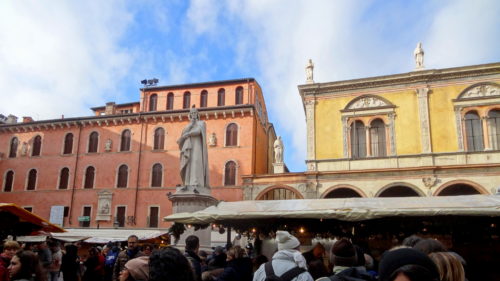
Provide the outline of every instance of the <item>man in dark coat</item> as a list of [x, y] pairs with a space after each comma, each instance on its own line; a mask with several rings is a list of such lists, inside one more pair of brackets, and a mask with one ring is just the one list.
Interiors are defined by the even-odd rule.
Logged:
[[127, 240], [127, 249], [124, 250], [119, 253], [117, 259], [116, 259], [113, 271], [113, 281], [118, 281], [119, 279], [120, 272], [125, 268], [125, 264], [130, 260], [137, 257], [143, 256], [143, 252], [139, 251], [138, 242], [138, 237], [135, 235], [130, 235]]
[[201, 259], [198, 255], [199, 247], [199, 239], [196, 235], [191, 235], [186, 238], [185, 243], [186, 244], [185, 248], [185, 252], [184, 254], [190, 263], [193, 270], [193, 272], [197, 281], [201, 281]]

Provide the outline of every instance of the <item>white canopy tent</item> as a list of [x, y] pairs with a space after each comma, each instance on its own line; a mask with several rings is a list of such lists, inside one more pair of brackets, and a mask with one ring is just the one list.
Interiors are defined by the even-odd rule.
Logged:
[[136, 229], [100, 229], [80, 228], [78, 229], [66, 229], [67, 232], [63, 233], [52, 233], [52, 237], [59, 240], [68, 242], [83, 241], [87, 243], [91, 243], [104, 244], [110, 242], [117, 242], [126, 241], [130, 235], [137, 235], [140, 240], [147, 240], [156, 238], [161, 236], [167, 234], [167, 230]]
[[334, 219], [342, 221], [362, 221], [388, 217], [404, 217], [443, 216], [449, 215], [454, 216], [473, 216], [500, 217], [500, 195], [466, 195], [459, 196], [378, 198], [315, 199], [282, 200], [254, 201], [221, 202], [217, 205], [209, 207], [203, 210], [191, 213], [180, 213], [169, 215], [163, 219], [167, 221], [189, 224], [198, 224], [202, 225], [217, 222], [242, 220], [275, 219], [279, 218], [288, 219]]

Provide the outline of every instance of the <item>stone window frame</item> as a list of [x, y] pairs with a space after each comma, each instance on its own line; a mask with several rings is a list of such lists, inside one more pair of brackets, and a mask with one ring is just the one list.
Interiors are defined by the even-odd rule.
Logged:
[[[238, 173], [240, 165], [239, 165], [238, 161], [234, 159], [230, 159], [225, 162], [224, 165], [223, 169], [222, 186], [237, 186], [238, 184]], [[226, 184], [226, 171], [227, 165], [231, 162], [233, 162], [235, 165], [234, 184], [235, 185], [230, 185]]]
[[[97, 171], [96, 167], [92, 165], [89, 165], [85, 167], [84, 172], [82, 184], [82, 189], [95, 189], [96, 187], [96, 179]], [[94, 170], [92, 185], [91, 187], [86, 187], [87, 175], [88, 168], [90, 168], [91, 166]]]
[[[164, 169], [164, 165], [161, 163], [157, 162], [152, 164], [150, 174], [150, 179], [149, 184], [151, 188], [160, 188], [165, 184], [163, 183], [165, 174]], [[161, 173], [160, 186], [153, 186], [154, 167], [154, 166], [158, 164], [159, 164], [161, 168]]]
[[225, 95], [226, 93], [225, 88], [220, 88], [217, 92], [217, 106], [225, 106]]
[[166, 106], [166, 110], [173, 110], [174, 108], [175, 96], [173, 92], [169, 92], [167, 95]]
[[189, 109], [191, 106], [191, 92], [189, 91], [185, 91], [183, 94], [183, 107], [181, 108], [185, 109]]
[[[241, 129], [240, 125], [236, 122], [231, 122], [227, 123], [224, 129], [224, 147], [239, 147], [240, 139], [240, 133]], [[228, 129], [230, 125], [232, 125], [233, 123], [236, 127], [236, 143], [233, 145], [228, 145], [227, 141], [228, 135]]]
[[[125, 189], [129, 187], [130, 170], [129, 166], [125, 163], [120, 163], [117, 167], [115, 173], [116, 176], [115, 181], [115, 188]], [[125, 186], [119, 186], [120, 176], [120, 169], [123, 165], [124, 166], [127, 168], [127, 172], [125, 182]]]
[[[132, 151], [132, 136], [133, 134], [131, 129], [130, 128], [126, 128], [124, 129], [123, 129], [120, 135], [120, 136], [119, 152], [128, 152]], [[124, 143], [125, 136], [124, 135], [127, 131], [129, 132], [128, 141], [128, 148], [122, 146], [126, 145]]]
[[[155, 151], [164, 151], [165, 149], [165, 143], [167, 132], [166, 128], [162, 126], [158, 126], [153, 129], [153, 136], [152, 140], [153, 140], [152, 146], [152, 150]], [[157, 143], [156, 134], [157, 130], [158, 130], [161, 129], [163, 130], [163, 145], [162, 147], [156, 148], [156, 141]]]
[[[17, 158], [18, 154], [19, 147], [20, 141], [18, 137], [16, 136], [12, 136], [9, 142], [9, 149], [8, 158]], [[13, 143], [15, 139], [17, 142], [14, 149], [13, 148]]]
[[[38, 170], [37, 168], [32, 168], [27, 171], [25, 186], [25, 191], [36, 191], [37, 189], [39, 175]], [[35, 171], [34, 181], [33, 188], [31, 189], [27, 189], [29, 188], [31, 172], [34, 171]]]
[[200, 93], [200, 108], [204, 108], [208, 107], [208, 91], [205, 89], [203, 89]]
[[118, 228], [125, 228], [127, 224], [127, 216], [128, 206], [126, 205], [115, 205], [115, 213], [114, 211], [115, 217], [114, 215], [116, 221], [118, 222], [118, 210], [120, 207], [124, 207], [125, 209], [123, 220], [123, 226], [119, 226], [117, 225]]
[[[43, 139], [41, 135], [39, 134], [37, 134], [33, 139], [30, 156], [33, 157], [39, 157], [42, 155]], [[37, 137], [39, 140], [39, 142], [37, 142]], [[35, 153], [35, 152], [37, 152], [36, 156]]]
[[[87, 153], [99, 153], [100, 135], [98, 131], [97, 130], [92, 130], [88, 136], [87, 149]], [[90, 151], [91, 145], [91, 137], [93, 133], [96, 133], [97, 135], [96, 147], [96, 151]]]
[[150, 112], [154, 112], [158, 110], [158, 95], [157, 93], [153, 93], [149, 95], [148, 100], [148, 111]]
[[[69, 167], [65, 166], [59, 170], [59, 173], [56, 188], [58, 190], [68, 190], [70, 185], [71, 179], [71, 169]], [[60, 185], [62, 177], [62, 173], [63, 169], [68, 169], [68, 175], [67, 184], [66, 188], [61, 188]]]
[[[343, 152], [344, 158], [355, 159], [364, 159], [373, 157], [371, 151], [371, 136], [370, 131], [372, 122], [380, 118], [384, 123], [386, 127], [386, 156], [375, 156], [378, 157], [388, 157], [396, 155], [395, 136], [395, 119], [396, 115], [395, 110], [396, 106], [383, 97], [368, 94], [359, 96], [350, 101], [343, 110], [340, 110], [343, 130]], [[361, 121], [364, 125], [367, 133], [366, 138], [366, 157], [360, 158], [353, 158], [352, 153], [351, 128], [352, 124], [357, 121]]]
[[235, 90], [235, 105], [238, 105], [243, 104], [244, 94], [244, 88], [242, 86], [238, 86]]
[[500, 110], [500, 85], [493, 82], [481, 82], [470, 86], [461, 91], [457, 98], [452, 100], [454, 108], [458, 146], [458, 150], [461, 152], [474, 152], [467, 150], [467, 139], [465, 121], [465, 115], [472, 111], [476, 111], [481, 120], [483, 133], [483, 145], [484, 151], [489, 151], [493, 150], [490, 141], [488, 116], [491, 110]]
[[[148, 210], [147, 223], [146, 227], [149, 228], [159, 228], [160, 226], [161, 210], [161, 206], [159, 205], [148, 205]], [[158, 215], [157, 226], [151, 226], [151, 207], [158, 208]]]
[[[7, 169], [4, 173], [2, 184], [2, 192], [12, 192], [14, 188], [15, 180], [15, 171], [12, 169]], [[5, 191], [5, 189], [7, 181], [7, 176], [9, 172], [12, 172], [12, 181], [11, 186], [9, 191]]]
[[[74, 141], [74, 134], [72, 132], [68, 132], [64, 135], [63, 139], [63, 143], [62, 148], [61, 155], [69, 155], [73, 154], [73, 147], [75, 142]], [[66, 153], [67, 142], [67, 138], [70, 134], [71, 136], [71, 148], [69, 153]]]

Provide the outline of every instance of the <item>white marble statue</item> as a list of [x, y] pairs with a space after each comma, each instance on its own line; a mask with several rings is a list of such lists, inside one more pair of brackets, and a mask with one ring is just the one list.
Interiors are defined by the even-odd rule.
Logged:
[[417, 45], [417, 46], [414, 51], [415, 64], [416, 64], [415, 70], [420, 70], [424, 69], [424, 51], [422, 47], [422, 43], [420, 41]]
[[275, 140], [273, 147], [274, 147], [275, 163], [283, 163], [283, 152], [284, 148], [281, 136], [277, 136], [279, 137]]
[[197, 109], [193, 106], [190, 111], [189, 115], [190, 123], [184, 128], [180, 137], [177, 141], [180, 151], [180, 173], [183, 185], [180, 190], [197, 193], [205, 191], [209, 186], [209, 176], [208, 157], [206, 141], [206, 125], [204, 121], [199, 120], [199, 115]]
[[214, 132], [211, 134], [210, 135], [208, 142], [209, 146], [216, 146], [217, 144], [217, 140], [215, 132]]
[[305, 68], [306, 72], [306, 83], [314, 83], [313, 75], [314, 65], [311, 59], [309, 59], [308, 63]]

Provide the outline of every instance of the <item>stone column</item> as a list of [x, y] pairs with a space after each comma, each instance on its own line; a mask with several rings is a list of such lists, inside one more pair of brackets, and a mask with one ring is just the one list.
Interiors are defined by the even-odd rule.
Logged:
[[491, 147], [489, 135], [488, 117], [486, 116], [482, 116], [484, 117], [481, 117], [483, 129], [484, 148], [484, 150], [489, 150], [493, 149]]
[[422, 153], [432, 153], [431, 137], [430, 132], [429, 112], [428, 99], [428, 95], [431, 89], [427, 88], [420, 88], [415, 90], [418, 100], [418, 109], [420, 120], [420, 125], [421, 133]]
[[[305, 100], [306, 117], [307, 137], [307, 160], [312, 161], [316, 160], [315, 149], [315, 110], [316, 100]], [[316, 165], [308, 165], [308, 170], [313, 171], [316, 169]]]
[[390, 133], [389, 137], [390, 145], [390, 150], [391, 156], [397, 155], [396, 154], [396, 149], [395, 130], [395, 113], [390, 113], [389, 115], [388, 113], [389, 121]]
[[461, 113], [462, 108], [460, 107], [455, 107], [455, 113], [456, 127], [456, 131], [458, 139], [458, 149], [463, 152], [465, 150], [464, 137], [463, 139], [464, 134], [463, 129], [464, 131], [463, 124]]
[[370, 133], [371, 126], [366, 126], [365, 129], [365, 139], [366, 153], [366, 157], [370, 157], [372, 156], [371, 139], [371, 131]]

